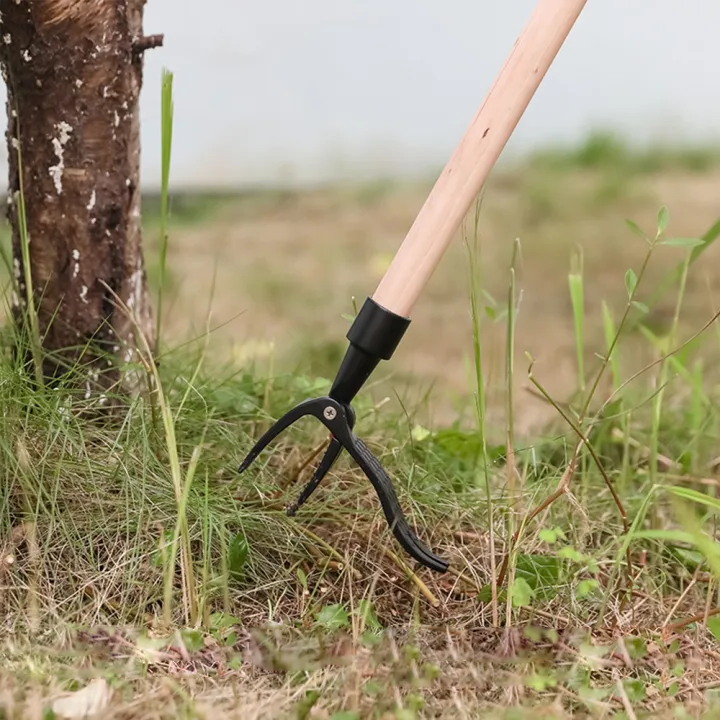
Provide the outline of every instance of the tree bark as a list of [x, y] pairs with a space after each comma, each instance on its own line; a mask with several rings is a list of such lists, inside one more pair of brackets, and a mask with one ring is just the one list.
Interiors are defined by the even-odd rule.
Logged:
[[[9, 180], [8, 216], [12, 229], [13, 258], [19, 296], [13, 299], [16, 323], [28, 304], [21, 240], [18, 194], [22, 176], [34, 303], [37, 313], [45, 378], [54, 378], [76, 363], [92, 366], [88, 376], [103, 389], [123, 379], [122, 366], [133, 359], [139, 346], [135, 322], [154, 351], [154, 327], [142, 252], [139, 178], [140, 154], [139, 98], [142, 82], [143, 51], [160, 43], [142, 35], [144, 0], [0, 0], [0, 60], [7, 89]], [[118, 297], [134, 315], [134, 323], [120, 305]]]

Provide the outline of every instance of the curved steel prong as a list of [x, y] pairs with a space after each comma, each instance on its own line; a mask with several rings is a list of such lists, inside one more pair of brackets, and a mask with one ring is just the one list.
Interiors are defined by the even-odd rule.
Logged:
[[240, 466], [239, 472], [243, 472], [272, 440], [284, 430], [303, 416], [313, 415], [331, 432], [332, 439], [312, 478], [303, 490], [296, 503], [287, 510], [291, 516], [309, 497], [335, 462], [342, 449], [346, 449], [371, 482], [379, 498], [387, 522], [395, 537], [406, 552], [424, 566], [441, 573], [446, 572], [450, 564], [426, 548], [413, 532], [404, 515], [390, 478], [380, 463], [361, 440], [353, 432], [356, 417], [352, 408], [329, 397], [321, 397], [302, 402], [277, 421], [258, 441]]
[[243, 473], [269, 444], [283, 431], [301, 418], [307, 415], [312, 415], [317, 416], [317, 407], [323, 400], [315, 398], [300, 403], [279, 419], [262, 435], [239, 466], [238, 472]]
[[[323, 398], [324, 408], [318, 417], [360, 467], [373, 485], [380, 500], [387, 522], [395, 537], [407, 553], [423, 565], [437, 572], [443, 573], [447, 571], [449, 563], [426, 548], [410, 527], [404, 515], [391, 480], [380, 463], [362, 441], [352, 431], [346, 415], [347, 408], [331, 398]], [[331, 407], [334, 412], [328, 412]]]
[[337, 439], [333, 437], [321, 461], [315, 471], [311, 479], [307, 484], [298, 497], [296, 501], [289, 506], [286, 511], [288, 516], [294, 516], [299, 508], [306, 502], [336, 461], [342, 450], [342, 445]]
[[346, 449], [364, 472], [373, 485], [380, 500], [387, 522], [394, 535], [402, 547], [421, 564], [437, 572], [443, 573], [447, 571], [449, 563], [426, 548], [413, 531], [405, 518], [391, 480], [380, 463], [360, 439], [352, 434], [349, 445]]

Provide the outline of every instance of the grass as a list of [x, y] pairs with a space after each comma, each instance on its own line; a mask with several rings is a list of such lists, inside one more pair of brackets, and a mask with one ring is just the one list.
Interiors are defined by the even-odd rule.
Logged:
[[666, 171], [670, 168], [676, 171], [705, 172], [716, 166], [720, 159], [720, 149], [706, 146], [684, 146], [652, 145], [644, 147], [636, 147], [617, 134], [606, 130], [598, 130], [590, 133], [584, 141], [573, 147], [551, 147], [540, 150], [533, 154], [532, 163], [552, 169], [566, 169], [570, 168], [593, 169], [599, 168], [640, 175], [650, 173]]
[[[393, 477], [404, 509], [421, 538], [452, 563], [445, 577], [410, 566], [388, 531], [368, 482], [345, 457], [295, 518], [287, 517], [283, 508], [300, 491], [326, 438], [317, 425], [303, 422], [239, 477], [235, 468], [267, 424], [298, 401], [327, 391], [339, 357], [337, 345], [313, 340], [314, 351], [283, 373], [272, 355], [239, 362], [214, 353], [207, 332], [187, 343], [163, 341], [159, 366], [146, 354], [141, 370], [153, 376], [156, 392], [149, 398], [118, 398], [104, 414], [68, 381], [56, 390], [36, 386], [32, 372], [12, 360], [12, 328], [6, 328], [0, 349], [0, 612], [6, 633], [0, 647], [0, 717], [47, 717], [60, 695], [82, 708], [91, 687], [111, 693], [103, 717], [154, 717], [392, 719], [418, 718], [713, 717], [720, 685], [718, 587], [720, 568], [715, 518], [720, 510], [717, 469], [718, 405], [714, 363], [720, 338], [715, 303], [700, 304], [695, 284], [720, 232], [720, 226], [678, 238], [668, 210], [663, 208], [624, 227], [618, 246], [635, 248], [612, 259], [615, 293], [593, 273], [593, 252], [561, 254], [546, 246], [563, 274], [573, 381], [557, 392], [547, 367], [527, 356], [523, 320], [547, 289], [530, 281], [538, 257], [528, 234], [499, 265], [481, 225], [484, 209], [465, 233], [466, 286], [454, 289], [470, 318], [467, 337], [470, 414], [449, 422], [427, 422], [424, 393], [395, 382], [393, 403], [385, 400], [386, 379], [357, 400], [358, 430]], [[547, 409], [549, 419], [531, 433], [519, 429], [519, 409], [530, 395]], [[176, 257], [164, 245], [174, 206], [167, 197], [160, 212], [162, 276]], [[362, 207], [393, 201], [391, 189], [361, 194]], [[563, 208], [547, 222], [571, 228], [578, 208]], [[493, 364], [492, 339], [501, 338], [502, 373]], [[263, 216], [277, 210], [270, 200], [248, 211]], [[672, 309], [663, 326], [652, 320], [661, 305]], [[577, 168], [562, 169], [568, 186]]]
[[156, 313], [157, 317], [155, 336], [157, 342], [162, 336], [161, 328], [163, 292], [165, 288], [165, 283], [167, 268], [168, 226], [169, 214], [169, 181], [173, 132], [172, 134], [174, 111], [172, 91], [173, 85], [173, 74], [164, 69], [162, 79], [161, 136], [161, 153], [162, 159], [161, 182], [160, 219], [160, 254], [159, 263], [160, 274]]
[[[264, 425], [292, 403], [328, 388], [302, 376], [270, 377], [217, 367], [198, 373], [204, 351], [183, 349], [164, 357], [158, 374], [164, 430], [157, 436], [149, 404], [139, 397], [116, 415], [89, 424], [87, 402], [67, 389], [38, 390], [5, 353], [0, 380], [4, 415], [0, 438], [2, 461], [3, 612], [11, 639], [3, 647], [3, 666], [13, 670], [0, 688], [10, 717], [60, 690], [77, 690], [98, 676], [108, 683], [117, 699], [110, 709], [118, 718], [140, 711], [166, 717], [199, 717], [208, 712], [243, 712], [296, 718], [310, 705], [335, 717], [497, 716], [509, 717], [507, 707], [549, 707], [550, 716], [671, 710], [680, 701], [691, 713], [716, 685], [714, 599], [718, 573], [718, 550], [710, 519], [719, 508], [709, 457], [696, 454], [718, 426], [713, 386], [697, 375], [696, 354], [681, 351], [649, 369], [650, 381], [617, 393], [609, 414], [589, 420], [588, 446], [602, 465], [576, 463], [573, 482], [537, 515], [521, 511], [544, 504], [568, 471], [567, 451], [578, 441], [574, 430], [512, 448], [491, 446], [483, 429], [482, 325], [476, 334], [479, 432], [417, 427], [411, 407], [404, 421], [375, 407], [368, 397], [359, 403], [359, 432], [369, 438], [400, 486], [403, 502], [432, 546], [452, 559], [453, 573], [441, 578], [419, 570], [408, 573], [381, 520], [366, 483], [351, 466], [343, 463], [296, 520], [281, 511], [296, 491], [321, 435], [309, 426], [266, 459], [257, 474], [239, 480], [233, 468]], [[611, 475], [633, 525], [627, 534], [602, 474]], [[488, 552], [494, 545], [497, 567], [509, 552], [508, 583], [500, 582]], [[670, 379], [675, 376], [661, 403], [653, 382]], [[627, 303], [632, 307], [643, 276], [639, 269]], [[473, 290], [476, 319], [483, 308]], [[651, 253], [664, 240], [649, 239]]]

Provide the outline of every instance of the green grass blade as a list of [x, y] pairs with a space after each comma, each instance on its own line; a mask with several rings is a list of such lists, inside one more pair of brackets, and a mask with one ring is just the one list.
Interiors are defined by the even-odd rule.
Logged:
[[161, 329], [167, 262], [169, 207], [169, 182], [172, 148], [174, 107], [173, 98], [173, 73], [163, 69], [161, 97], [161, 199], [160, 222], [160, 275], [158, 292], [156, 330], [156, 342], [159, 348], [161, 338]]
[[579, 252], [573, 263], [573, 267], [568, 277], [572, 308], [573, 312], [576, 349], [579, 390], [584, 393], [586, 388], [585, 379], [584, 356], [584, 297], [582, 257]]

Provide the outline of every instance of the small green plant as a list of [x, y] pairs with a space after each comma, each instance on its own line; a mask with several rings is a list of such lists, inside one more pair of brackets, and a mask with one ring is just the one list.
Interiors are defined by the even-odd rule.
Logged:
[[325, 630], [330, 632], [350, 627], [350, 619], [348, 614], [341, 604], [334, 604], [332, 605], [324, 606], [315, 616], [316, 623]]

